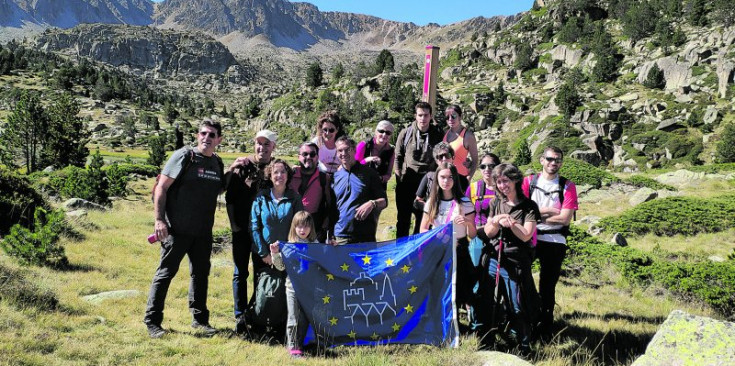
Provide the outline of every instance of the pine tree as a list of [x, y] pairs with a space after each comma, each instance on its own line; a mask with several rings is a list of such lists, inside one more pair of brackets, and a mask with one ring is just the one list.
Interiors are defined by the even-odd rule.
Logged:
[[86, 127], [83, 119], [78, 116], [80, 110], [80, 106], [77, 100], [69, 93], [64, 93], [58, 97], [55, 101], [48, 109], [49, 122], [42, 152], [42, 161], [43, 165], [52, 165], [56, 167], [64, 167], [70, 165], [81, 167], [85, 165], [89, 151], [86, 146], [89, 139], [90, 133]]
[[560, 88], [555, 98], [555, 102], [558, 107], [565, 117], [570, 118], [575, 112], [577, 107], [581, 101], [579, 95], [577, 91], [577, 86], [567, 80]]
[[394, 67], [395, 65], [393, 56], [391, 52], [384, 48], [380, 53], [376, 59], [376, 65], [375, 63], [376, 71], [376, 75], [385, 71], [394, 71]]
[[29, 92], [24, 90], [21, 95], [9, 117], [0, 137], [0, 140], [7, 150], [14, 151], [19, 151], [27, 172], [28, 173], [38, 170], [39, 156], [46, 138], [46, 132], [48, 128], [48, 115], [41, 105], [38, 96]]
[[647, 75], [646, 80], [642, 83], [645, 87], [653, 89], [663, 89], [665, 85], [665, 80], [663, 71], [662, 71], [655, 62], [649, 71]]
[[335, 82], [339, 80], [343, 77], [344, 73], [344, 68], [342, 64], [343, 63], [338, 63], [332, 70], [332, 78]]
[[735, 162], [735, 124], [730, 123], [725, 126], [722, 134], [716, 148], [717, 152], [717, 159], [719, 163], [724, 163]]
[[152, 136], [148, 139], [149, 151], [148, 150], [149, 155], [146, 163], [153, 166], [160, 167], [164, 162], [166, 157], [165, 146], [166, 142], [164, 137], [159, 136]]
[[319, 62], [315, 62], [310, 64], [307, 69], [305, 82], [308, 87], [317, 87], [323, 85], [323, 71]]
[[533, 64], [532, 56], [533, 50], [529, 43], [522, 43], [517, 49], [516, 58], [513, 65], [514, 69], [523, 71], [532, 68]]
[[516, 166], [520, 166], [528, 164], [531, 162], [531, 152], [528, 144], [526, 139], [522, 139], [519, 143], [516, 150], [514, 158], [514, 163]]
[[105, 174], [102, 170], [104, 163], [102, 156], [101, 155], [98, 147], [93, 155], [92, 153], [92, 158], [87, 168], [87, 179], [92, 191], [94, 201], [103, 204], [108, 202], [108, 183]]

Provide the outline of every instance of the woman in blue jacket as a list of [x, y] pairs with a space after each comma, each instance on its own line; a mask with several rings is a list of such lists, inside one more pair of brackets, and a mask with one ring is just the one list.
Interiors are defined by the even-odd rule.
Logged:
[[293, 217], [296, 212], [303, 210], [302, 200], [300, 195], [288, 187], [293, 174], [291, 167], [283, 159], [275, 159], [265, 168], [265, 178], [272, 182], [272, 188], [261, 190], [255, 197], [251, 211], [251, 230], [253, 237], [253, 251], [256, 255], [252, 257], [256, 283], [259, 269], [272, 265], [272, 259], [270, 253], [270, 244], [277, 241], [288, 242], [288, 235]]

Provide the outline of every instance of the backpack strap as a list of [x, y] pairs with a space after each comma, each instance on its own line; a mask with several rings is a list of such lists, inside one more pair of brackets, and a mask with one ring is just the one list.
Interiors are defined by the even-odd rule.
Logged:
[[560, 203], [563, 207], [564, 197], [564, 193], [566, 188], [567, 180], [564, 176], [559, 176], [559, 185], [558, 194], [560, 202]]
[[529, 191], [529, 197], [527, 198], [531, 199], [533, 195], [535, 188], [537, 188], [537, 184], [539, 176], [539, 174], [533, 174], [530, 176]]

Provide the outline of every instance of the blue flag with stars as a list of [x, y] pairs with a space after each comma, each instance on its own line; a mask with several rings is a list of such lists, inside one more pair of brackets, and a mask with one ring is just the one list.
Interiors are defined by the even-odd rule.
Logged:
[[454, 302], [453, 284], [455, 271], [452, 225], [448, 224], [428, 232], [388, 242], [351, 244], [338, 246], [316, 243], [309, 244], [287, 243], [281, 245], [281, 252], [298, 300], [310, 324], [306, 342], [334, 345], [373, 345], [395, 343], [424, 344], [455, 346], [459, 343]]

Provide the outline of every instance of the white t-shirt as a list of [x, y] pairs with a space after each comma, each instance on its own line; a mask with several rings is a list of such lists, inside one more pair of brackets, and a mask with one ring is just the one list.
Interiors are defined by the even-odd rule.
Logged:
[[[329, 149], [323, 145], [319, 147], [319, 155], [318, 168], [320, 172], [327, 173], [332, 173], [336, 172], [341, 164], [337, 157], [337, 152], [336, 147], [333, 149]], [[312, 141], [318, 145], [318, 138], [315, 137]]]
[[[552, 207], [561, 210], [562, 207], [558, 192], [559, 188], [559, 181], [558, 176], [552, 180], [546, 180], [543, 176], [539, 176], [531, 199], [540, 207]], [[566, 243], [564, 236], [560, 234], [545, 234], [543, 235], [538, 235], [537, 240], [556, 243]], [[553, 225], [540, 222], [537, 225], [537, 230], [557, 230], [562, 228], [562, 225]]]
[[[453, 220], [459, 213], [461, 209], [462, 215], [468, 215], [475, 212], [474, 206], [468, 198], [464, 197], [463, 196], [461, 205], [457, 205], [455, 200], [441, 200], [439, 204], [439, 209], [437, 215], [432, 223], [432, 227], [437, 227], [447, 223], [453, 222]], [[454, 225], [454, 234], [456, 240], [467, 236], [466, 227], [465, 225]], [[424, 207], [424, 213], [428, 214], [431, 204], [431, 199], [428, 199]]]

